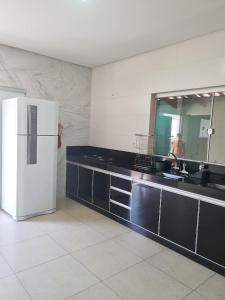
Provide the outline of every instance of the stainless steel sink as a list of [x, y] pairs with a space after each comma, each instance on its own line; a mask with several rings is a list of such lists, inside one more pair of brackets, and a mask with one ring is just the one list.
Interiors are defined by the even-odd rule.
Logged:
[[184, 177], [177, 175], [172, 174], [163, 172], [164, 173], [159, 174], [162, 175], [160, 176], [167, 179], [176, 180], [183, 180], [184, 178]]

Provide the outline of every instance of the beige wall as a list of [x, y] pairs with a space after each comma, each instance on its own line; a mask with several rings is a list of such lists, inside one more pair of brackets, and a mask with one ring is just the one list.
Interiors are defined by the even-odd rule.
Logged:
[[90, 137], [89, 141], [90, 145], [109, 148], [131, 151], [135, 151], [135, 133], [148, 133], [150, 109], [150, 97], [151, 93], [211, 86], [225, 85], [225, 31], [221, 31], [213, 34], [191, 40], [178, 44], [114, 63], [92, 69], [92, 92], [91, 115]]

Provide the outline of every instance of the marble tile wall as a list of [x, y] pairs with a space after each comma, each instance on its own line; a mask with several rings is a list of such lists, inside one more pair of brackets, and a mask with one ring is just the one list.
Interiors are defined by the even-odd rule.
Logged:
[[27, 96], [56, 100], [59, 104], [59, 118], [64, 127], [63, 134], [63, 146], [58, 152], [58, 177], [57, 192], [58, 198], [64, 197], [65, 191], [65, 147], [68, 145], [88, 145], [89, 131], [90, 100], [91, 80], [91, 69], [73, 64], [54, 59], [18, 49], [0, 45], [0, 86], [5, 86], [19, 88], [23, 88], [27, 90]]

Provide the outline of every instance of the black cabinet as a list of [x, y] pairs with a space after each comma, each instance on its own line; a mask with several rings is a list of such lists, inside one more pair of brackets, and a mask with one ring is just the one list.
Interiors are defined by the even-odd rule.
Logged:
[[200, 202], [200, 212], [198, 234], [197, 253], [221, 265], [225, 266], [225, 208], [204, 202]]
[[111, 202], [110, 203], [110, 212], [114, 214], [119, 217], [124, 219], [130, 221], [130, 209], [123, 207], [115, 203]]
[[196, 230], [197, 226], [198, 204], [198, 200], [194, 199], [181, 195], [166, 191], [163, 191], [162, 194], [161, 211], [160, 228], [160, 235], [165, 238], [195, 252]]
[[87, 202], [92, 202], [92, 187], [93, 171], [89, 169], [81, 167], [79, 167], [79, 178], [78, 193], [78, 197], [82, 200], [89, 201]]
[[130, 192], [131, 190], [131, 181], [123, 178], [112, 176], [111, 177], [111, 186]]
[[106, 174], [94, 171], [93, 188], [93, 203], [97, 206], [106, 210], [109, 210], [109, 190], [110, 180], [110, 176]]
[[140, 184], [134, 183], [132, 189], [132, 201], [131, 220], [134, 224], [138, 225], [148, 230], [157, 234], [158, 232], [159, 215], [160, 199], [160, 189]]
[[110, 192], [110, 199], [115, 201], [126, 206], [130, 207], [131, 205], [131, 194], [126, 193], [116, 190], [115, 189], [111, 187]]
[[66, 195], [69, 197], [74, 198], [77, 196], [78, 180], [78, 167], [75, 165], [68, 163], [67, 162], [66, 171]]

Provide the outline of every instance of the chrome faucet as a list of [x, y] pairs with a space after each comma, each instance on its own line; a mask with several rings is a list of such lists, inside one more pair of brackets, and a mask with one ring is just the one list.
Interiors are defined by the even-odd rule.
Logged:
[[172, 156], [173, 157], [175, 162], [173, 166], [171, 167], [175, 170], [179, 170], [178, 163], [177, 165], [178, 160], [176, 155], [174, 153], [170, 152], [169, 154], [170, 158]]

